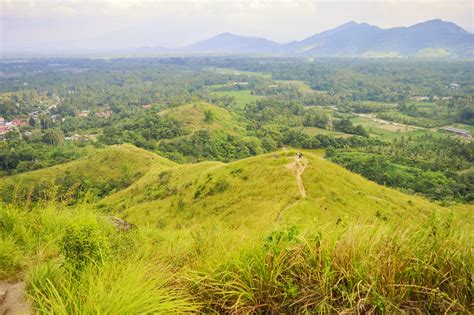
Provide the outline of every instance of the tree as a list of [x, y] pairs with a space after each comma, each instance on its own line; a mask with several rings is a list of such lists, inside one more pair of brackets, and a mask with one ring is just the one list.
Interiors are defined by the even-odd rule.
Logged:
[[204, 120], [205, 122], [210, 124], [211, 123], [215, 120], [215, 116], [213, 112], [209, 109], [204, 112]]
[[43, 142], [47, 143], [51, 145], [56, 146], [63, 145], [64, 143], [64, 136], [63, 132], [59, 129], [54, 128], [56, 129], [50, 129], [46, 130], [43, 136]]

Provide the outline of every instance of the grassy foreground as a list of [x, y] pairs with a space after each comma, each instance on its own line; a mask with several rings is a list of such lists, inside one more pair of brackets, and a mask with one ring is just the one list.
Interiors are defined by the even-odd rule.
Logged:
[[[1, 277], [14, 281], [17, 276], [27, 278], [28, 295], [36, 311], [47, 314], [101, 313], [110, 314], [190, 312], [225, 312], [236, 313], [259, 312], [309, 312], [313, 313], [374, 311], [391, 313], [400, 311], [430, 313], [454, 312], [469, 313], [472, 309], [472, 241], [464, 231], [465, 227], [451, 216], [443, 217], [434, 216], [401, 227], [388, 224], [373, 225], [361, 223], [336, 229], [316, 228], [304, 231], [295, 226], [283, 226], [263, 235], [258, 242], [248, 243], [236, 252], [225, 252], [224, 239], [195, 236], [185, 248], [181, 256], [169, 257], [164, 235], [152, 228], [140, 228], [127, 232], [119, 232], [100, 214], [83, 205], [74, 210], [52, 204], [28, 211], [3, 205], [0, 211], [1, 228], [0, 253]], [[208, 260], [208, 251], [219, 250], [221, 259]]]
[[[37, 203], [12, 205], [0, 204], [0, 278], [13, 283], [23, 278], [27, 284], [27, 293], [34, 309], [41, 314], [116, 314], [201, 312], [208, 313], [353, 313], [364, 312], [387, 313], [471, 313], [473, 309], [473, 281], [474, 259], [472, 253], [474, 222], [471, 209], [460, 207], [449, 209], [438, 206], [418, 197], [406, 195], [370, 182], [314, 155], [306, 152], [307, 165], [302, 176], [306, 191], [304, 198], [298, 190], [292, 170], [288, 168], [293, 152], [282, 152], [278, 159], [269, 154], [230, 163], [205, 162], [192, 165], [177, 165], [158, 158], [147, 173], [127, 188], [109, 196], [98, 204], [83, 201], [72, 205], [53, 196]], [[116, 227], [109, 217], [111, 213], [123, 216], [139, 226], [127, 231]]]

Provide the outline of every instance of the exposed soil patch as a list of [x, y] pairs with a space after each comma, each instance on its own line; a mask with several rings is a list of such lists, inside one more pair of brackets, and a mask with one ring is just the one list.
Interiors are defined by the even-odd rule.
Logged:
[[307, 159], [303, 157], [302, 158], [294, 157], [294, 162], [291, 163], [286, 166], [289, 169], [293, 170], [295, 173], [296, 182], [300, 193], [302, 198], [306, 198], [306, 193], [302, 178], [303, 177], [301, 177], [308, 163]]
[[13, 284], [4, 282], [0, 282], [0, 315], [16, 315], [33, 314], [31, 308], [26, 299], [24, 295], [25, 286], [25, 282], [20, 282]]
[[[287, 168], [294, 171], [295, 175], [296, 182], [298, 187], [298, 189], [302, 198], [306, 198], [307, 194], [303, 183], [302, 176], [303, 173], [309, 161], [305, 158], [293, 157], [294, 161], [286, 165]], [[284, 208], [278, 215], [275, 221], [278, 222], [283, 218], [283, 214], [290, 208], [295, 205], [300, 201], [303, 199], [301, 199]]]

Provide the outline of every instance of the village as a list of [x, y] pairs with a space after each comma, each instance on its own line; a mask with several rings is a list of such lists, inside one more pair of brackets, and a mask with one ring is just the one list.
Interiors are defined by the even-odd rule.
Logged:
[[[25, 139], [32, 137], [32, 130], [39, 126], [41, 126], [42, 122], [45, 118], [53, 124], [55, 124], [59, 121], [64, 123], [68, 118], [58, 114], [52, 114], [53, 110], [58, 108], [57, 107], [60, 103], [59, 98], [57, 103], [48, 107], [47, 109], [42, 109], [38, 108], [26, 115], [17, 116], [9, 120], [4, 117], [0, 116], [0, 141], [7, 141], [9, 138], [8, 134], [16, 134]], [[85, 119], [93, 116], [99, 119], [104, 120], [110, 119], [113, 114], [112, 110], [109, 109], [95, 112], [88, 110], [77, 111], [73, 117], [80, 119]], [[94, 136], [88, 135], [80, 135], [76, 133], [75, 134], [64, 136], [64, 141], [88, 141]], [[142, 110], [150, 110], [153, 106], [147, 103], [141, 106]]]

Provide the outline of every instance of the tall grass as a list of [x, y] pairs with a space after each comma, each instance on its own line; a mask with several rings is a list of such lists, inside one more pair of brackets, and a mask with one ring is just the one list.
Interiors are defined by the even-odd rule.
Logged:
[[473, 234], [459, 218], [455, 219], [445, 212], [438, 212], [437, 216], [420, 216], [418, 221], [405, 222], [384, 220], [350, 222], [338, 225], [323, 223], [318, 225], [284, 226], [258, 238], [256, 233], [250, 238], [241, 238], [242, 230], [217, 227], [190, 232], [183, 229], [173, 234], [150, 226], [126, 232], [118, 230], [90, 205], [86, 204], [70, 208], [60, 204], [48, 203], [31, 209], [0, 205], [0, 278], [7, 279], [26, 278], [27, 292], [33, 307], [39, 314], [127, 314], [205, 312], [232, 313], [461, 313], [467, 314], [473, 312]]
[[198, 311], [198, 305], [193, 303], [181, 292], [170, 285], [171, 278], [164, 276], [165, 272], [158, 272], [157, 268], [140, 259], [130, 258], [124, 260], [110, 260], [101, 265], [89, 265], [87, 269], [82, 271], [79, 278], [73, 274], [62, 272], [58, 266], [41, 266], [32, 272], [29, 279], [29, 293], [37, 312], [41, 314], [151, 314], [158, 313], [162, 314], [192, 312]]
[[330, 232], [296, 236], [294, 232], [278, 231], [279, 237], [269, 237], [257, 246], [217, 266], [202, 271], [190, 271], [187, 277], [198, 300], [204, 304], [206, 310], [230, 313], [262, 312], [267, 313], [334, 313], [338, 312], [357, 313], [397, 313], [401, 312], [426, 313], [446, 313], [453, 312], [468, 313], [473, 310], [473, 293], [472, 272], [474, 266], [470, 239], [451, 225], [450, 220], [430, 220], [422, 224], [414, 224], [409, 227], [373, 226], [357, 224], [337, 233]]

